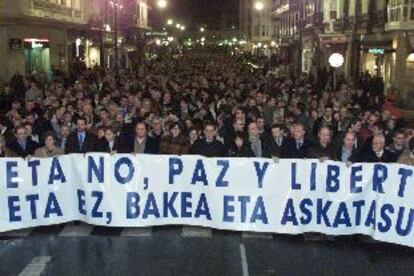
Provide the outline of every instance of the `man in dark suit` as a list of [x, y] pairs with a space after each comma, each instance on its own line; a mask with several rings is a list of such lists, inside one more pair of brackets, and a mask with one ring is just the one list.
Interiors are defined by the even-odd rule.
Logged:
[[93, 152], [98, 150], [97, 145], [98, 147], [97, 139], [94, 135], [86, 130], [87, 126], [87, 120], [82, 117], [78, 117], [76, 121], [76, 131], [72, 132], [68, 137], [65, 147], [65, 154], [80, 153], [84, 153]]
[[346, 162], [355, 162], [357, 159], [357, 154], [358, 152], [356, 147], [355, 146], [355, 141], [357, 138], [355, 133], [350, 131], [349, 131], [344, 134], [344, 136], [343, 141], [341, 145], [341, 146], [336, 149], [336, 159], [337, 161]]
[[305, 139], [305, 135], [306, 133], [305, 129], [303, 125], [299, 123], [297, 123], [294, 127], [293, 132], [293, 136], [289, 141], [286, 146], [286, 153], [284, 157], [285, 158], [298, 159], [307, 158], [310, 145], [310, 144], [309, 140]]
[[30, 155], [33, 155], [36, 149], [40, 146], [29, 137], [27, 135], [27, 131], [25, 127], [24, 126], [20, 126], [16, 128], [15, 132], [15, 136], [10, 142], [7, 146], [12, 151], [19, 157], [25, 158]]
[[372, 142], [371, 147], [365, 150], [360, 153], [358, 158], [358, 162], [377, 163], [387, 163], [396, 162], [396, 156], [391, 153], [387, 150], [385, 148], [385, 139], [384, 135], [380, 134], [374, 136]]
[[113, 153], [117, 153], [121, 151], [122, 149], [121, 144], [118, 138], [115, 134], [113, 128], [109, 127], [108, 127], [104, 129], [105, 133], [105, 137], [100, 142], [98, 151], [100, 152]]
[[123, 134], [123, 137], [121, 137], [120, 145], [124, 145], [119, 147], [118, 152], [121, 153], [125, 153], [148, 154], [159, 154], [159, 146], [153, 138], [148, 135], [148, 126], [143, 122], [137, 122], [135, 125], [135, 131], [133, 134], [129, 133]]
[[313, 158], [323, 160], [335, 160], [335, 151], [331, 143], [331, 132], [330, 128], [326, 126], [323, 126], [319, 129], [318, 134], [318, 142], [313, 145], [309, 148], [308, 154], [307, 158]]
[[204, 128], [204, 134], [205, 138], [197, 140], [190, 149], [190, 154], [194, 154], [201, 155], [207, 157], [224, 157], [227, 155], [225, 146], [220, 141], [216, 140], [217, 131], [215, 123], [207, 122]]
[[[351, 122], [349, 127], [347, 131], [338, 134], [333, 142], [334, 145], [341, 145], [344, 141], [345, 137], [348, 133], [352, 133], [354, 138], [352, 139], [354, 144], [353, 145], [353, 153], [354, 157], [361, 151], [366, 147], [363, 146], [365, 146], [362, 140], [359, 136], [359, 132], [361, 128], [362, 124], [360, 119], [355, 119], [355, 120]], [[337, 148], [338, 151], [341, 148]], [[341, 161], [341, 158], [337, 159]], [[352, 137], [347, 137], [350, 138]]]
[[284, 130], [282, 125], [276, 124], [272, 126], [271, 131], [271, 137], [270, 137], [265, 141], [264, 146], [264, 151], [263, 156], [267, 158], [272, 158], [276, 157], [279, 158], [283, 158], [286, 153], [285, 153], [288, 140], [284, 135]]

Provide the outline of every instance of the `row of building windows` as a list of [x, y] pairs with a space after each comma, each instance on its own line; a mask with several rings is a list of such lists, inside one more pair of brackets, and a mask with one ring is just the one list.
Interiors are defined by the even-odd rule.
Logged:
[[[81, 1], [83, 0], [49, 0], [49, 2], [66, 7], [78, 10], [81, 10]], [[87, 0], [89, 1], [91, 0]]]
[[393, 22], [404, 21], [414, 20], [414, 0], [390, 0], [388, 8], [388, 16], [389, 22]]
[[[259, 25], [255, 25], [254, 28], [254, 35], [257, 36], [262, 36], [264, 37], [272, 35], [270, 33], [270, 26], [266, 25], [262, 25], [261, 28], [261, 30], [259, 30]], [[261, 31], [261, 35], [260, 33]]]

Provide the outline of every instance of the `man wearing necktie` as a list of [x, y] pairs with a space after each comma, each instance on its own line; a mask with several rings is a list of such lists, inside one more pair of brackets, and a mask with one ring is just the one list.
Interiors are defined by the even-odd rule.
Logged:
[[272, 126], [271, 131], [271, 137], [269, 137], [265, 140], [263, 156], [267, 158], [273, 158], [275, 157], [280, 158], [284, 158], [285, 153], [286, 149], [286, 139], [284, 136], [284, 126], [282, 125], [276, 124]]
[[78, 132], [79, 149], [79, 151], [83, 152], [82, 151], [85, 138], [85, 132]]
[[293, 132], [293, 136], [287, 146], [286, 153], [284, 157], [284, 158], [299, 159], [306, 158], [308, 154], [309, 144], [309, 143], [305, 138], [305, 129], [303, 125], [299, 123], [297, 123], [294, 127]]
[[374, 135], [372, 142], [371, 147], [369, 147], [365, 150], [360, 153], [357, 159], [358, 162], [377, 163], [385, 163], [396, 162], [397, 156], [385, 149], [385, 139], [384, 135], [380, 134], [375, 136]]
[[38, 147], [38, 144], [31, 139], [31, 138], [27, 136], [27, 131], [25, 127], [24, 126], [20, 126], [16, 128], [15, 132], [15, 136], [13, 140], [8, 144], [8, 146], [12, 152], [13, 151], [19, 157], [25, 158], [29, 155], [33, 155], [35, 151]]
[[67, 139], [65, 147], [65, 154], [76, 153], [82, 153], [93, 152], [97, 150], [97, 140], [94, 135], [86, 131], [87, 125], [86, 118], [78, 117], [76, 124], [76, 131], [70, 134]]

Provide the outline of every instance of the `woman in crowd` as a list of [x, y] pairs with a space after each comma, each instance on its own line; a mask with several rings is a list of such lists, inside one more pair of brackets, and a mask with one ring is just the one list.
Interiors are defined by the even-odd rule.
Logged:
[[181, 155], [188, 154], [189, 148], [189, 143], [187, 139], [182, 133], [182, 127], [180, 123], [174, 123], [169, 126], [169, 134], [161, 138], [160, 153], [163, 154], [172, 154]]
[[194, 144], [194, 142], [195, 142], [200, 138], [198, 134], [198, 130], [195, 128], [190, 128], [189, 132], [188, 133], [188, 137], [190, 146]]
[[45, 133], [44, 138], [44, 145], [46, 146], [37, 149], [34, 154], [34, 157], [42, 158], [53, 157], [59, 156], [64, 154], [64, 150], [57, 146], [56, 145], [56, 139], [54, 133], [49, 131]]
[[243, 132], [239, 131], [236, 131], [234, 139], [228, 154], [229, 157], [254, 157], [254, 154], [250, 146], [246, 141], [246, 136]]

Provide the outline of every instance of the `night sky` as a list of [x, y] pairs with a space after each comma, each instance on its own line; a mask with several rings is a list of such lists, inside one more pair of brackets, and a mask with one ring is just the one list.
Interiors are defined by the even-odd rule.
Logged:
[[206, 25], [211, 28], [217, 28], [221, 26], [224, 20], [227, 24], [237, 24], [238, 8], [238, 4], [239, 0], [169, 0], [170, 4], [169, 11], [166, 13], [172, 14], [175, 18], [183, 20], [190, 28], [197, 28], [201, 25]]

